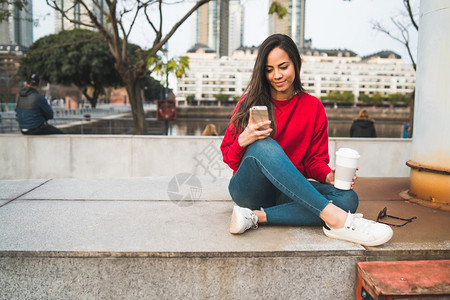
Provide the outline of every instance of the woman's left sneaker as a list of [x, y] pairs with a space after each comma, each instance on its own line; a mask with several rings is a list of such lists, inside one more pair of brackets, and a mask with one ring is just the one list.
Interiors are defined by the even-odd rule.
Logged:
[[247, 208], [240, 207], [238, 206], [234, 206], [230, 224], [230, 233], [235, 234], [240, 234], [251, 228], [254, 229], [258, 228], [258, 218], [253, 211]]
[[364, 219], [362, 214], [353, 214], [349, 213], [343, 228], [335, 229], [329, 228], [323, 227], [324, 234], [329, 237], [348, 241], [360, 244], [366, 246], [377, 246], [385, 243], [391, 239], [393, 235], [393, 231], [391, 227], [385, 224], [378, 223], [370, 220]]

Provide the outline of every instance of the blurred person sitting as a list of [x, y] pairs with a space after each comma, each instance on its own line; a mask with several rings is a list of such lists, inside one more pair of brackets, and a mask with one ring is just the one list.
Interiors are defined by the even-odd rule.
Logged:
[[218, 134], [216, 130], [216, 126], [214, 124], [210, 123], [208, 124], [207, 124], [202, 134], [202, 136], [218, 136]]
[[374, 138], [376, 137], [376, 133], [375, 129], [374, 122], [373, 120], [369, 119], [369, 115], [366, 109], [362, 109], [359, 114], [359, 117], [354, 120], [350, 130], [350, 136], [353, 137], [367, 137]]
[[61, 130], [47, 123], [48, 119], [53, 119], [53, 111], [44, 96], [39, 94], [37, 90], [40, 84], [40, 80], [38, 74], [31, 74], [26, 81], [26, 86], [21, 89], [17, 103], [16, 110], [16, 117], [22, 134], [29, 135], [65, 134]]

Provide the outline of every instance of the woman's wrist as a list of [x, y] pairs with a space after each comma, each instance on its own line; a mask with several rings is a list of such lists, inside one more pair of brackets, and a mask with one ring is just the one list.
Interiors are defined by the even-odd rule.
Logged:
[[242, 138], [242, 133], [241, 133], [238, 138], [238, 143], [240, 147], [246, 147], [244, 140], [243, 136]]

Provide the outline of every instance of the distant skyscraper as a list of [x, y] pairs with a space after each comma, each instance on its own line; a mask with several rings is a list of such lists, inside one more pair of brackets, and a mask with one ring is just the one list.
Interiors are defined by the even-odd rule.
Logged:
[[19, 46], [28, 47], [32, 44], [33, 40], [33, 26], [32, 1], [27, 1], [24, 6], [22, 10], [17, 9], [13, 4], [9, 4], [2, 2], [0, 4], [4, 7], [8, 6], [8, 9], [13, 12], [10, 17], [6, 20], [0, 23], [0, 45], [14, 45]]
[[290, 36], [294, 40], [298, 47], [303, 48], [304, 44], [305, 20], [305, 4], [306, 0], [278, 0], [278, 2], [284, 6], [288, 10], [288, 14], [281, 19], [280, 20], [276, 14], [271, 15], [269, 18], [269, 34], [282, 33]]
[[243, 9], [238, 0], [212, 0], [212, 1], [200, 7], [193, 18], [192, 29], [192, 33], [193, 39], [191, 40], [192, 44], [203, 44], [214, 50], [219, 56], [226, 56], [231, 55], [231, 52], [242, 45], [243, 29]]
[[229, 5], [229, 46], [228, 55], [231, 56], [232, 52], [243, 45], [244, 23], [244, 9], [239, 0], [230, 0]]
[[[91, 23], [90, 19], [85, 10], [79, 3], [75, 3], [73, 0], [57, 0], [56, 2], [59, 8], [65, 11], [67, 16], [71, 19], [85, 23]], [[80, 24], [73, 23], [63, 17], [61, 13], [55, 10], [55, 33], [64, 30], [70, 30], [76, 28], [84, 28], [91, 29], [91, 27], [87, 27]], [[99, 10], [106, 8], [105, 0], [98, 0], [94, 1], [100, 5], [100, 9], [96, 4], [95, 5], [93, 0], [89, 0], [91, 1], [86, 1], [88, 6], [97, 16], [101, 23], [103, 24], [104, 18]]]

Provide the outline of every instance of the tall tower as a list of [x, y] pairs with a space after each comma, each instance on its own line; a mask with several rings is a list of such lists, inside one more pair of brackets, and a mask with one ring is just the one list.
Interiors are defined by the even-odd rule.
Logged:
[[229, 49], [228, 53], [230, 56], [232, 52], [243, 45], [244, 27], [244, 9], [239, 0], [230, 0], [229, 5]]
[[269, 34], [281, 33], [290, 36], [300, 49], [304, 47], [305, 34], [305, 4], [306, 0], [279, 0], [278, 2], [282, 5], [288, 10], [288, 14], [281, 19], [278, 18], [278, 15], [274, 14], [269, 17]]
[[219, 57], [230, 55], [232, 51], [241, 46], [243, 34], [243, 12], [242, 5], [239, 4], [239, 0], [212, 0], [212, 1], [200, 7], [193, 19], [193, 24], [192, 29], [193, 35], [192, 44], [202, 44], [206, 45], [215, 51]]
[[13, 45], [17, 46], [28, 47], [32, 44], [33, 40], [33, 26], [32, 1], [27, 1], [21, 11], [12, 4], [8, 4], [3, 2], [0, 4], [7, 9], [12, 12], [11, 16], [6, 20], [0, 23], [0, 45]]
[[[57, 0], [56, 2], [59, 7], [66, 12], [66, 14], [70, 19], [80, 21], [87, 23], [91, 23], [90, 19], [85, 10], [79, 3], [74, 3], [74, 0]], [[77, 28], [86, 28], [79, 24], [75, 24], [64, 18], [60, 12], [55, 11], [55, 32], [59, 32], [63, 30], [69, 30]], [[101, 8], [98, 8], [96, 4], [92, 3], [95, 1], [87, 1], [91, 9], [97, 16], [100, 22], [103, 23], [104, 21], [104, 17], [101, 13], [101, 9], [105, 9], [106, 5], [104, 0], [100, 1], [98, 0], [96, 1]]]

